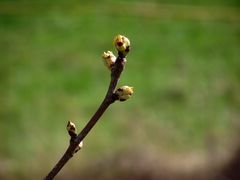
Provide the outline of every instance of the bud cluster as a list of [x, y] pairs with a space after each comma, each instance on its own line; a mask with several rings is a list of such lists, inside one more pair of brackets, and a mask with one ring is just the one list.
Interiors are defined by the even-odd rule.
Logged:
[[[128, 38], [122, 35], [117, 35], [114, 39], [113, 43], [116, 48], [118, 52], [118, 54], [120, 54], [124, 56], [125, 57], [130, 50], [130, 42]], [[111, 51], [107, 51], [102, 54], [103, 61], [105, 65], [106, 65], [109, 70], [111, 70], [116, 61], [117, 58], [116, 57]]]
[[[119, 59], [123, 61], [126, 61], [125, 57], [130, 50], [130, 40], [126, 37], [122, 35], [118, 35], [114, 37], [113, 43], [118, 52], [118, 58], [110, 51], [104, 52], [102, 55], [103, 61], [107, 68], [112, 71], [112, 68], [118, 60]], [[130, 98], [133, 93], [133, 87], [125, 86], [119, 87], [121, 88], [116, 89], [113, 95], [113, 99], [121, 101], [124, 101]]]

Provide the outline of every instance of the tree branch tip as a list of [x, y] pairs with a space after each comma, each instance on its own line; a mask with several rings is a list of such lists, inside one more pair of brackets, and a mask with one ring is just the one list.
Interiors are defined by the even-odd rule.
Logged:
[[118, 35], [116, 36], [115, 37], [113, 43], [117, 50], [119, 54], [119, 55], [123, 55], [125, 57], [128, 53], [130, 50], [130, 40], [126, 37], [122, 35]]

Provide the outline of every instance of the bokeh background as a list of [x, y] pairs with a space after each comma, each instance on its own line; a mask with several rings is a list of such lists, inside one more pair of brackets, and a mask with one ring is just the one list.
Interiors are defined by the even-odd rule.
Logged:
[[131, 40], [132, 48], [127, 58], [127, 65], [118, 84], [134, 86], [135, 92], [131, 99], [123, 103], [117, 102], [110, 107], [84, 141], [84, 147], [61, 171], [56, 179], [114, 179], [123, 176], [127, 179], [159, 179], [164, 173], [173, 172], [190, 173], [219, 165], [227, 160], [239, 143], [240, 115], [240, 6], [239, 0], [186, 0], [182, 1], [174, 0], [91, 1], [59, 0], [60, 1], [0, 0], [0, 179], [42, 179], [61, 156], [70, 141], [65, 127], [69, 120], [76, 123], [79, 131], [86, 124], [103, 99], [109, 83], [109, 72], [101, 60], [101, 53], [108, 50], [116, 52], [112, 44], [113, 37], [118, 34], [126, 35]]

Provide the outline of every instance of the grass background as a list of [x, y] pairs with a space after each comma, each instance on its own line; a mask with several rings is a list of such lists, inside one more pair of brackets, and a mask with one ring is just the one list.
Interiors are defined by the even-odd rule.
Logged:
[[240, 19], [239, 2], [234, 0], [228, 1], [165, 1], [90, 1], [50, 1], [5, 1], [0, 2], [0, 132], [0, 177], [7, 179], [28, 179], [32, 176], [39, 178], [43, 177], [61, 155], [67, 146], [69, 140], [65, 127], [68, 120], [75, 122], [80, 129], [84, 126], [99, 105], [105, 94], [109, 80], [109, 72], [103, 65], [101, 58], [102, 51], [110, 50], [115, 51], [112, 45], [112, 39], [117, 34], [124, 34], [131, 40], [132, 49], [128, 56], [128, 62], [120, 81], [119, 85], [127, 84], [134, 87], [135, 93], [129, 101], [122, 103], [115, 103], [110, 107], [84, 142], [84, 147], [81, 151], [67, 166], [63, 171], [67, 173], [70, 168], [77, 171], [90, 162], [94, 163], [95, 159], [99, 159], [106, 154], [112, 154], [136, 147], [145, 147], [153, 149], [160, 154], [168, 153], [172, 154], [207, 151], [209, 144], [223, 148], [235, 143], [235, 134], [239, 130], [240, 106]]

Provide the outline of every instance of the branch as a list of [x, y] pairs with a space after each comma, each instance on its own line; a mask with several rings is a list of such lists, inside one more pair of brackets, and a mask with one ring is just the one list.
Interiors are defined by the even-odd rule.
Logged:
[[125, 56], [129, 52], [130, 44], [129, 40], [125, 36], [118, 35], [114, 41], [116, 47], [118, 51], [118, 56], [117, 58], [109, 51], [103, 55], [104, 60], [108, 67], [111, 71], [111, 80], [105, 97], [101, 104], [95, 113], [86, 125], [77, 136], [76, 130], [74, 124], [68, 124], [68, 131], [71, 138], [70, 143], [65, 153], [49, 173], [43, 180], [50, 180], [54, 178], [62, 168], [73, 156], [81, 147], [79, 147], [80, 144], [90, 131], [105, 111], [109, 106], [111, 104], [117, 100], [123, 101], [127, 99], [131, 96], [133, 92], [132, 88], [125, 86], [116, 90], [115, 89], [126, 62]]

